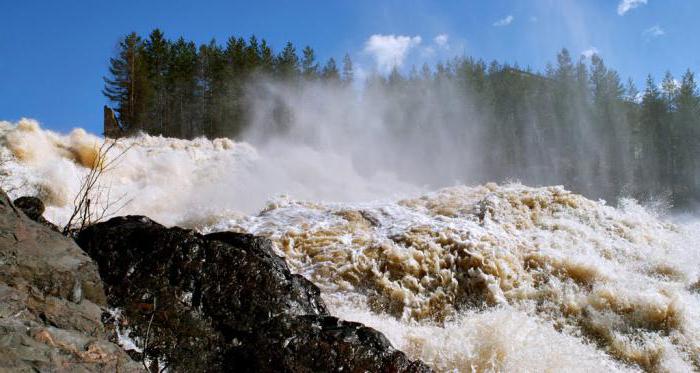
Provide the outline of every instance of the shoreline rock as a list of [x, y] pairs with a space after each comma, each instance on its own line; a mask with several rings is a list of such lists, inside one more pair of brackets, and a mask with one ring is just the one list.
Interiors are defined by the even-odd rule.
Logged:
[[126, 216], [90, 226], [77, 236], [77, 242], [98, 264], [110, 306], [121, 308], [135, 339], [149, 341], [145, 351], [149, 359], [174, 370], [241, 371], [330, 371], [429, 372], [429, 368], [421, 362], [409, 360], [405, 354], [395, 349], [381, 333], [357, 323], [343, 321], [329, 315], [318, 288], [302, 276], [291, 273], [285, 261], [274, 254], [270, 240], [252, 235], [228, 232], [203, 235], [181, 228], [167, 228], [143, 216]]
[[135, 362], [116, 344], [108, 340], [111, 333], [105, 329], [101, 319], [107, 301], [95, 263], [71, 240], [41, 224], [34, 221], [12, 203], [5, 193], [0, 190], [0, 371], [77, 371], [134, 372], [143, 370], [141, 364]]

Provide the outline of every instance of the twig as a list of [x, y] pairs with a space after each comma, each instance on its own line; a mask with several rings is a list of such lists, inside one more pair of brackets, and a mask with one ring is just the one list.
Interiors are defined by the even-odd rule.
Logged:
[[[109, 210], [114, 206], [114, 203], [119, 203], [124, 199], [125, 194], [118, 198], [115, 202], [111, 200], [111, 185], [105, 189], [100, 183], [103, 175], [116, 167], [118, 163], [133, 144], [128, 146], [122, 150], [111, 159], [108, 156], [117, 144], [117, 140], [112, 140], [106, 139], [98, 148], [95, 144], [96, 156], [93, 160], [88, 172], [82, 179], [79, 190], [74, 199], [74, 208], [72, 213], [63, 229], [64, 235], [68, 235], [72, 232], [81, 230], [90, 225], [100, 221], [113, 213]], [[129, 201], [118, 207], [117, 211], [122, 209]]]

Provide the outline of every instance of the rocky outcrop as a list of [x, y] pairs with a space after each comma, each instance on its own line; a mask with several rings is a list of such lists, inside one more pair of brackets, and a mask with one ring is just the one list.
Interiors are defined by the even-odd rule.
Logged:
[[[4, 192], [0, 191], [0, 371], [116, 371], [125, 372], [142, 370], [142, 366], [134, 361], [117, 345], [108, 340], [109, 333], [102, 324], [102, 317], [106, 299], [95, 263], [71, 240], [30, 219], [12, 203]], [[29, 199], [19, 199], [18, 204], [34, 218], [40, 218], [44, 207]]]
[[105, 105], [103, 108], [103, 135], [108, 138], [112, 138], [114, 139], [122, 137], [124, 134], [123, 130], [116, 118], [114, 111], [109, 107]]
[[341, 321], [329, 315], [317, 287], [300, 275], [292, 274], [283, 259], [275, 255], [270, 240], [250, 235], [234, 233], [201, 234], [180, 228], [166, 228], [145, 217], [131, 216], [114, 219], [89, 227], [78, 235], [77, 242], [97, 262], [110, 305], [121, 309], [131, 334], [145, 349], [146, 355], [154, 366], [167, 366], [176, 371], [202, 370], [215, 371], [369, 371], [377, 372], [430, 371], [423, 363], [410, 361], [402, 352], [395, 350], [381, 333], [356, 323]]

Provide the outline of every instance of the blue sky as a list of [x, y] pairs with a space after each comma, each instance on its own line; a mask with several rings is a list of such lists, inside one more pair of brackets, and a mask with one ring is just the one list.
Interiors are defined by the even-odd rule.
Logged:
[[52, 1], [27, 1], [2, 0], [0, 4], [0, 120], [16, 120], [22, 117], [36, 118], [47, 128], [62, 131], [81, 126], [97, 133], [101, 129], [103, 97], [100, 92], [108, 61], [120, 36], [132, 30], [145, 35], [157, 26], [172, 38], [182, 36], [200, 43], [215, 38], [222, 43], [229, 36], [247, 36], [253, 33], [268, 40], [278, 50], [289, 40], [299, 47], [311, 45], [321, 59], [340, 58], [348, 51], [361, 71], [383, 70], [398, 63], [402, 69], [459, 55], [509, 62], [542, 70], [560, 48], [567, 47], [575, 56], [594, 49], [625, 78], [631, 77], [640, 85], [649, 72], [659, 80], [667, 69], [679, 77], [687, 68], [700, 72], [700, 21], [700, 0], [536, 0], [430, 1], [408, 0], [382, 1], [176, 1], [133, 1], [107, 2], [96, 0]]

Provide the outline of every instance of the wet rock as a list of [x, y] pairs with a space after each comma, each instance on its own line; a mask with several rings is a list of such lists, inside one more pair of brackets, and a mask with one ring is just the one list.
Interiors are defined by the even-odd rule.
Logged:
[[141, 370], [141, 366], [128, 357], [119, 346], [108, 341], [109, 333], [101, 323], [102, 307], [106, 305], [106, 299], [95, 263], [71, 240], [30, 219], [27, 215], [40, 216], [44, 205], [34, 199], [25, 198], [18, 201], [24, 213], [10, 201], [4, 192], [0, 191], [0, 371], [116, 371], [128, 372]]
[[[250, 235], [226, 232], [204, 236], [207, 243], [205, 272], [202, 281], [202, 295], [205, 311], [221, 322], [221, 328], [230, 331], [248, 331], [276, 315], [323, 315], [328, 314], [326, 307], [320, 296], [320, 289], [302, 276], [291, 273], [285, 261], [273, 252], [271, 240]], [[228, 299], [227, 294], [236, 294], [235, 299]]]
[[298, 317], [278, 317], [257, 330], [247, 341], [241, 342], [231, 362], [243, 367], [242, 371], [257, 372], [273, 372], [277, 371], [296, 372], [344, 371], [357, 372], [431, 372], [430, 368], [420, 361], [411, 361], [401, 352], [394, 349], [383, 334], [359, 323], [343, 321], [333, 316], [302, 316]]
[[134, 338], [143, 342], [147, 357], [176, 371], [201, 370], [220, 371], [233, 368], [242, 371], [310, 371], [342, 369], [353, 371], [419, 371], [426, 366], [408, 360], [404, 354], [393, 349], [381, 333], [355, 323], [344, 322], [330, 316], [321, 298], [319, 289], [302, 276], [291, 273], [285, 261], [276, 255], [269, 240], [251, 235], [227, 232], [205, 235], [179, 228], [166, 228], [145, 217], [131, 216], [117, 218], [89, 227], [78, 235], [77, 242], [98, 264], [110, 305], [121, 308]]

